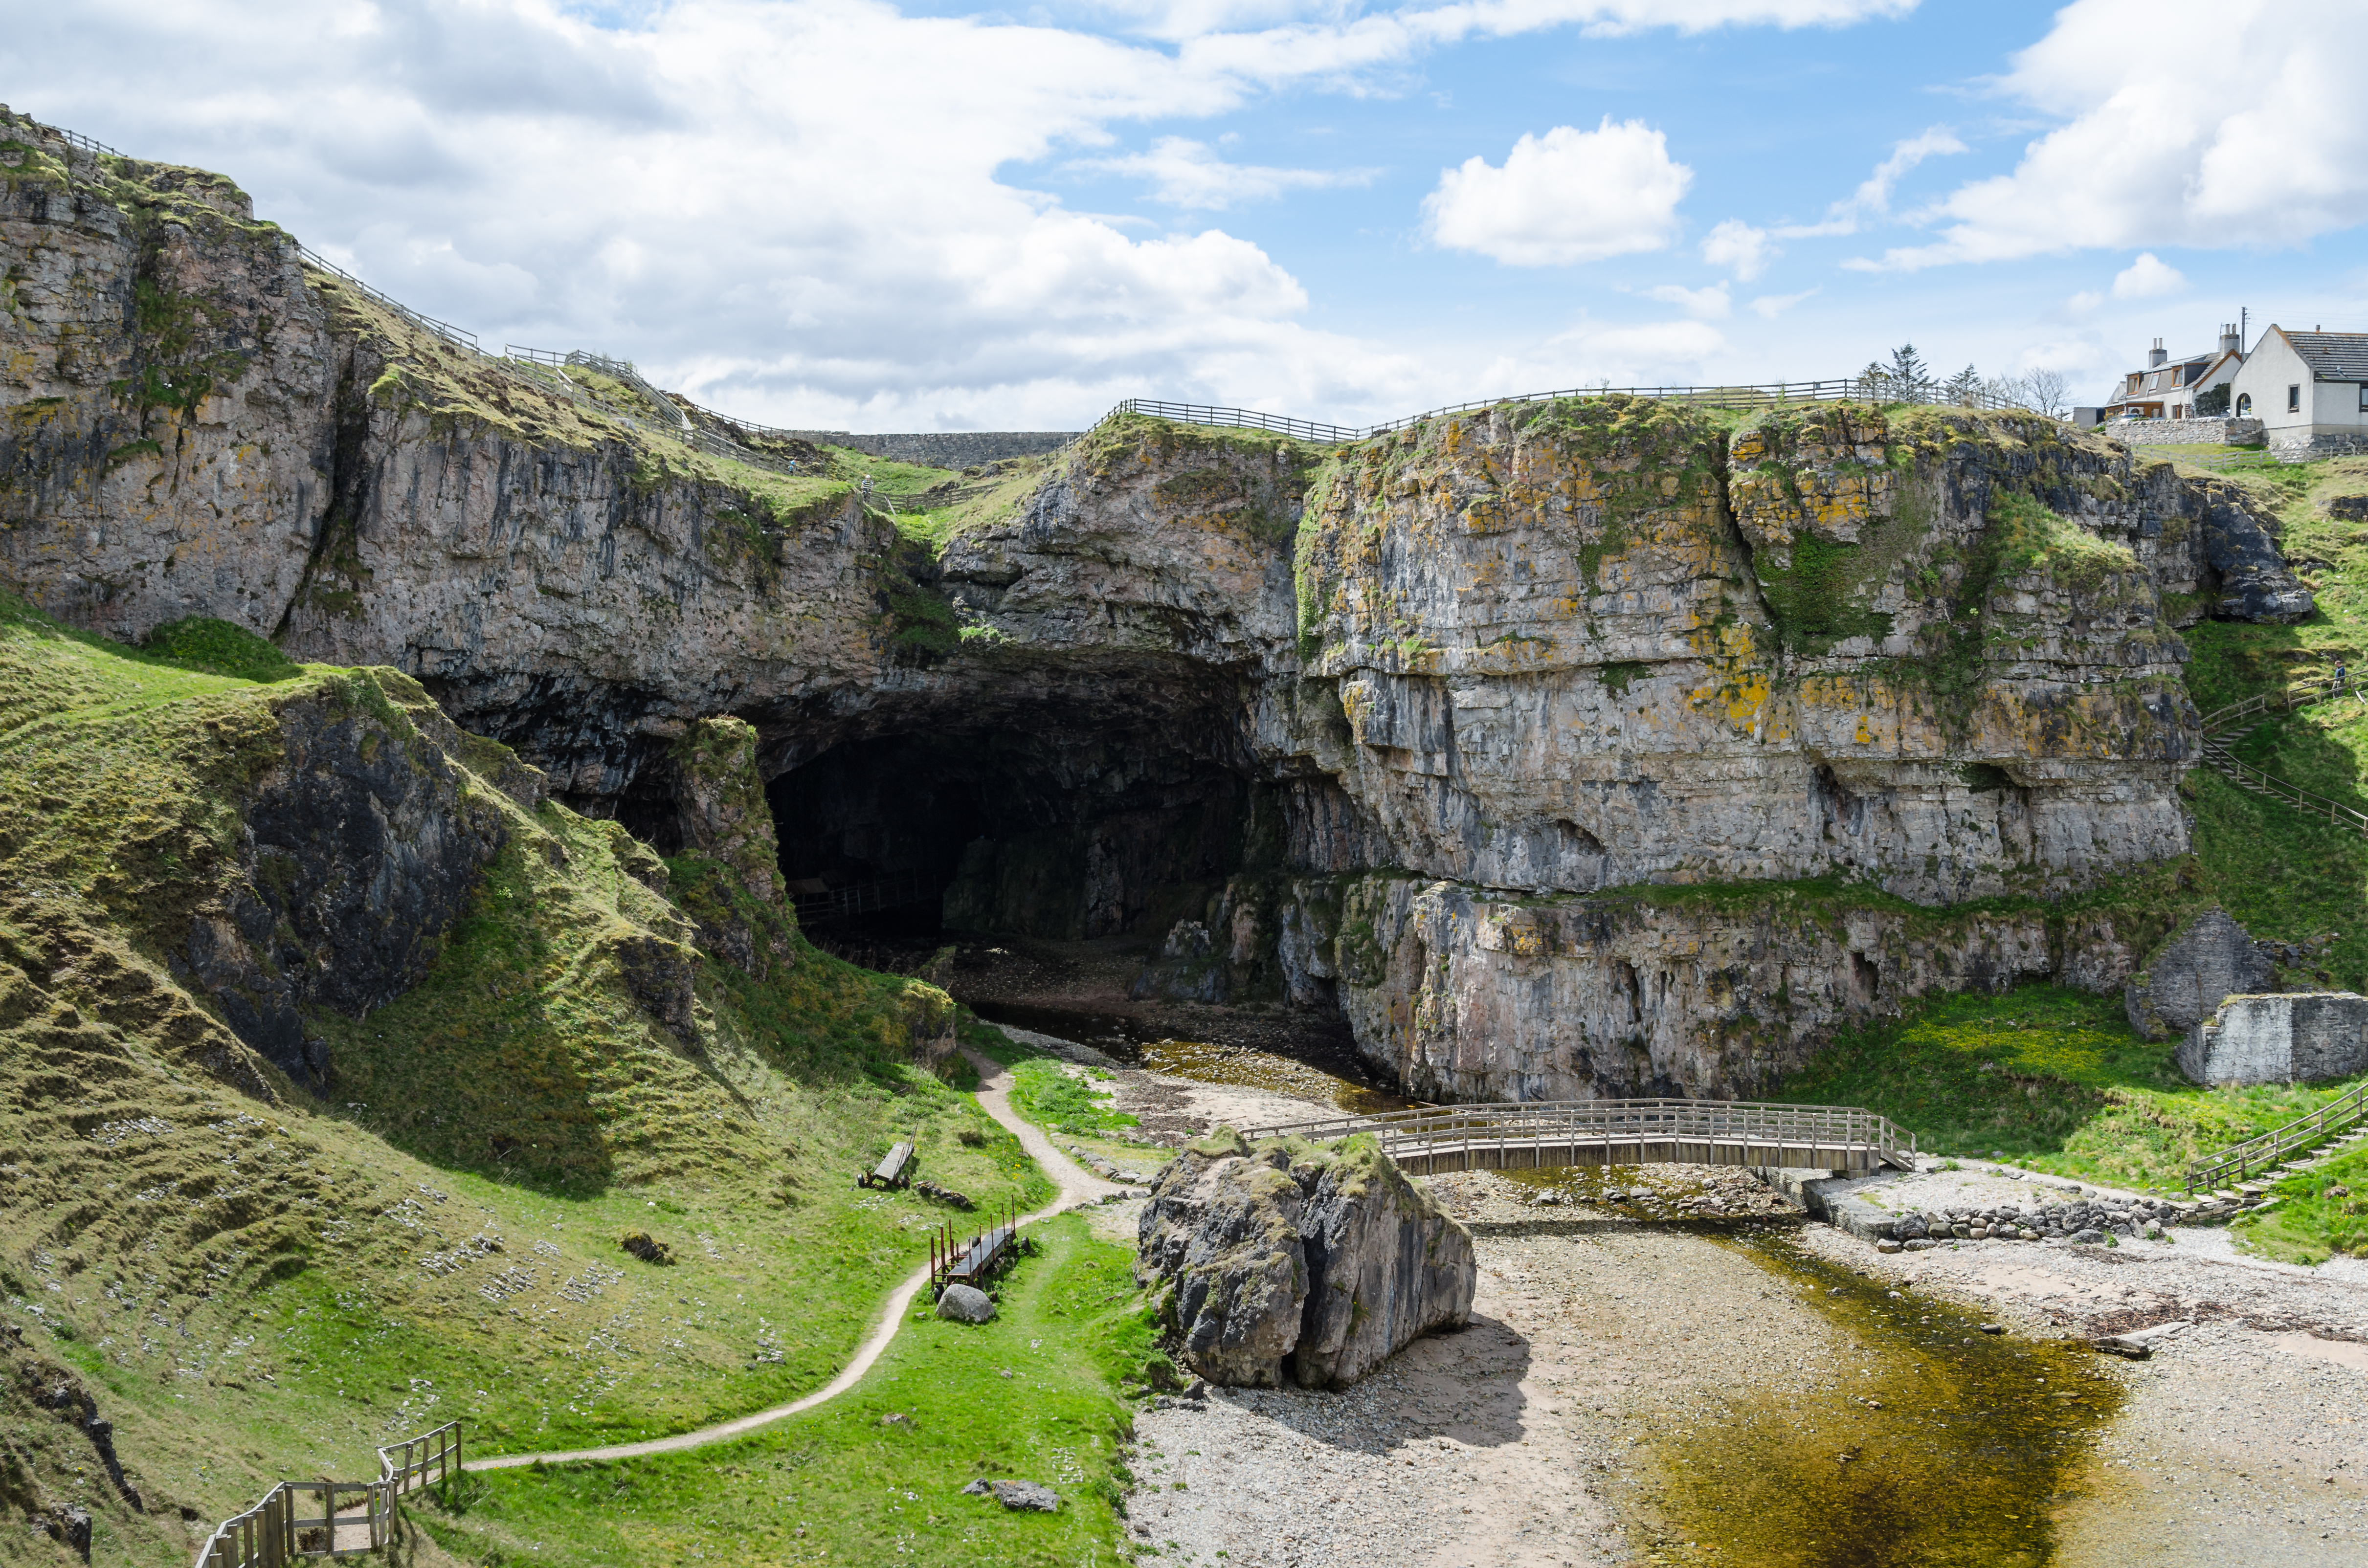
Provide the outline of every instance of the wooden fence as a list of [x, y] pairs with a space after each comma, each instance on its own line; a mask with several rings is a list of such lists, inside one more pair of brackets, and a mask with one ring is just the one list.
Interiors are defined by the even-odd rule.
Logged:
[[222, 1523], [198, 1555], [194, 1568], [277, 1568], [301, 1558], [346, 1555], [383, 1549], [394, 1540], [398, 1527], [396, 1507], [402, 1497], [428, 1486], [450, 1484], [461, 1475], [461, 1438], [460, 1422], [454, 1421], [423, 1435], [379, 1449], [381, 1476], [374, 1482], [282, 1481], [248, 1510]]
[[1910, 1168], [1916, 1140], [1882, 1116], [1861, 1108], [1774, 1103], [1672, 1099], [1635, 1099], [1468, 1104], [1284, 1124], [1247, 1131], [1249, 1138], [1292, 1137], [1326, 1142], [1359, 1133], [1372, 1134], [1395, 1163], [1415, 1175], [1452, 1170], [1529, 1168], [1555, 1165], [1667, 1162], [1836, 1169]]

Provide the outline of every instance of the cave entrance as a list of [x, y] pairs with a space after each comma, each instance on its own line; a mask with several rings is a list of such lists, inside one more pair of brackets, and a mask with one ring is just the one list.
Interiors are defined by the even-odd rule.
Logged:
[[1046, 715], [1042, 724], [1005, 723], [986, 734], [936, 731], [848, 741], [775, 778], [768, 787], [785, 876], [813, 939], [834, 949], [919, 945], [953, 934], [1012, 936], [1064, 944], [1129, 936], [1156, 940], [1241, 866], [1253, 805], [1250, 781], [1190, 747], [1192, 725], [1140, 726], [1078, 732]]

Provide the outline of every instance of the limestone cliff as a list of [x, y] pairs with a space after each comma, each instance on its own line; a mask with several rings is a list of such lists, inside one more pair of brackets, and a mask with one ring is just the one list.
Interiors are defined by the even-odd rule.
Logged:
[[[945, 507], [903, 528], [832, 478], [739, 460], [657, 432], [643, 394], [575, 386], [478, 355], [299, 255], [220, 176], [85, 153], [15, 119], [0, 149], [13, 308], [1, 321], [0, 575], [53, 614], [125, 638], [192, 612], [235, 621], [302, 657], [391, 666], [416, 679], [457, 723], [514, 744], [562, 797], [670, 850], [722, 830], [735, 866], [757, 840], [678, 806], [674, 788], [703, 720], [746, 721], [791, 875], [930, 885], [954, 923], [1068, 937], [1175, 933], [1147, 987], [1344, 1006], [1374, 1061], [1437, 1095], [1752, 1087], [1840, 1024], [1929, 989], [2039, 973], [2118, 985], [2139, 931], [2072, 940], [2062, 919], [1932, 926], [1917, 913], [1994, 896], [2054, 898], [2186, 851], [2176, 781], [2198, 751], [2177, 628], [2207, 614], [2292, 619], [2310, 603], [2239, 494], [2034, 415], [1828, 404], [1743, 415], [1617, 396], [1496, 405], [1336, 448], [1124, 416], [1059, 453], [947, 481]], [[1813, 933], [1771, 912], [1775, 884], [1824, 878], [1854, 915]], [[1675, 886], [1744, 890], [1682, 906], [1634, 896]], [[710, 942], [758, 968], [721, 904]]]

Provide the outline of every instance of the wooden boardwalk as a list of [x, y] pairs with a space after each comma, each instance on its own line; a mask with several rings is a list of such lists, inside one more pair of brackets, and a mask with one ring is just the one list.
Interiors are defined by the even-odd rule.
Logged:
[[1419, 1108], [1374, 1116], [1354, 1116], [1247, 1130], [1251, 1139], [1291, 1137], [1323, 1142], [1360, 1133], [1372, 1134], [1400, 1168], [1411, 1174], [1666, 1163], [1862, 1171], [1913, 1168], [1914, 1138], [1874, 1112], [1848, 1108], [1679, 1099], [1510, 1102]]

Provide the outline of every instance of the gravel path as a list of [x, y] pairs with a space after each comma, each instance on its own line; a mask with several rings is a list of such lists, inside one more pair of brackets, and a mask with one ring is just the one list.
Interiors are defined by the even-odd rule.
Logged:
[[[871, 1331], [848, 1365], [825, 1387], [792, 1402], [694, 1430], [660, 1438], [575, 1450], [503, 1455], [464, 1461], [464, 1471], [485, 1471], [583, 1460], [606, 1460], [681, 1450], [725, 1440], [826, 1403], [856, 1386], [892, 1342], [914, 1298], [929, 1283], [928, 1265], [925, 1262], [887, 1295]], [[1001, 1065], [964, 1047], [963, 1053], [980, 1074], [977, 1098], [983, 1109], [1017, 1135], [1027, 1151], [1059, 1187], [1053, 1203], [1019, 1218], [1019, 1224], [1032, 1223], [1123, 1190], [1086, 1171], [1055, 1148], [1039, 1129], [1020, 1119], [1008, 1103], [1009, 1075]]]

